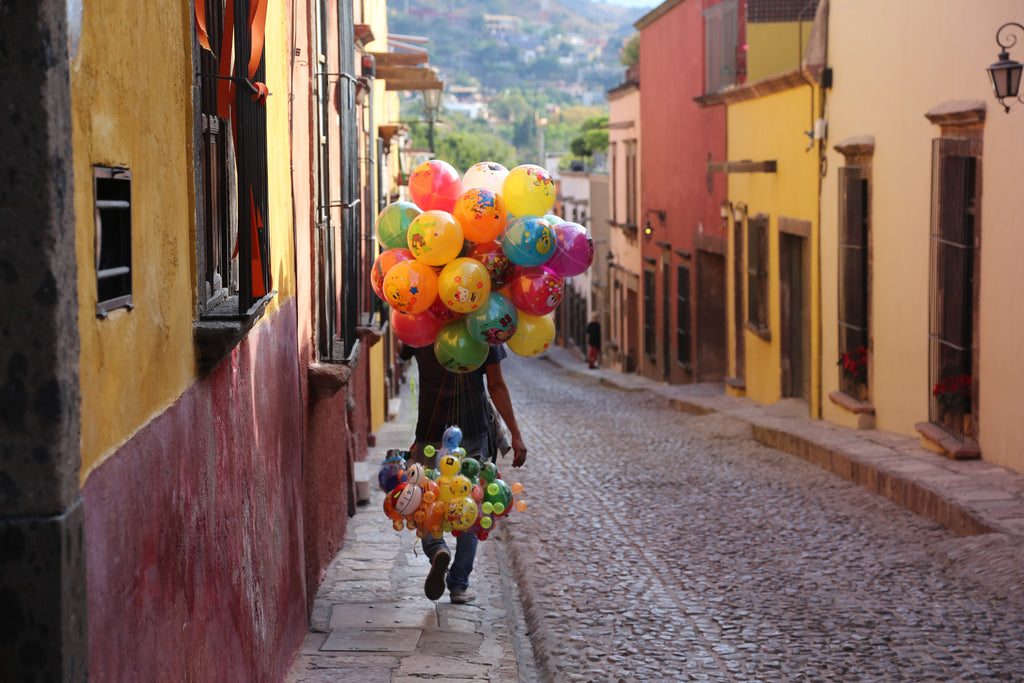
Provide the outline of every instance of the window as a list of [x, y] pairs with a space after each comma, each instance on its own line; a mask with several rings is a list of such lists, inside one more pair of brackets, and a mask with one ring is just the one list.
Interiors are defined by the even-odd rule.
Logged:
[[975, 265], [978, 225], [981, 141], [976, 139], [939, 138], [933, 141], [930, 252], [929, 378], [931, 395], [929, 420], [962, 439], [971, 435], [970, 417], [977, 390], [973, 380]]
[[748, 219], [747, 286], [747, 327], [763, 338], [769, 338], [768, 316], [768, 216], [760, 213]]
[[867, 363], [869, 343], [868, 316], [868, 286], [869, 282], [868, 263], [868, 188], [867, 169], [853, 166], [839, 168], [838, 314], [838, 337], [840, 390], [856, 398], [866, 398], [868, 375]]
[[644, 303], [644, 317], [643, 321], [644, 341], [644, 350], [646, 355], [652, 358], [656, 355], [656, 332], [655, 327], [656, 323], [655, 298], [655, 273], [653, 269], [649, 268], [645, 268], [643, 276], [644, 278], [644, 287], [643, 291]]
[[716, 93], [737, 84], [737, 66], [738, 20], [736, 0], [727, 0], [704, 11], [706, 40], [705, 41], [705, 94]]
[[131, 172], [123, 168], [94, 167], [95, 247], [95, 255], [97, 286], [97, 316], [104, 319], [111, 310], [123, 307], [133, 309], [132, 294], [132, 231], [131, 208]]
[[677, 269], [677, 298], [676, 315], [677, 319], [676, 330], [677, 360], [683, 366], [689, 368], [691, 363], [691, 317], [690, 284], [690, 268], [680, 265]]
[[628, 140], [624, 142], [625, 148], [625, 204], [625, 213], [626, 223], [631, 226], [637, 226], [638, 222], [636, 208], [636, 202], [638, 194], [637, 181], [637, 144], [636, 140]]
[[234, 0], [233, 25], [225, 26], [225, 0], [195, 0], [198, 52], [196, 75], [200, 106], [197, 114], [200, 139], [196, 145], [202, 169], [196, 202], [203, 208], [197, 217], [197, 251], [200, 319], [195, 328], [200, 368], [209, 369], [236, 345], [261, 315], [273, 293], [269, 260], [269, 231], [265, 65], [262, 40], [253, 41], [253, 36], [262, 36], [264, 27], [254, 24], [259, 13], [250, 13], [251, 0]]
[[240, 59], [231, 72], [232, 45], [223, 43], [225, 36], [233, 36], [233, 53], [248, 56], [253, 51], [252, 38], [253, 27], [249, 24], [249, 0], [236, 0], [233, 27], [224, 27], [224, 0], [196, 0], [203, 8], [205, 33], [209, 48], [201, 50], [199, 76], [201, 133], [203, 221], [199, 248], [202, 267], [201, 314], [214, 317], [243, 317], [257, 301], [268, 294], [270, 283], [268, 232], [267, 147], [266, 109], [264, 99], [251, 97], [265, 79], [265, 63], [261, 52], [255, 67], [248, 71], [249, 59]]
[[618, 142], [611, 142], [609, 145], [609, 158], [610, 168], [609, 179], [610, 185], [609, 192], [611, 203], [611, 218], [613, 222], [618, 222], [618, 216], [616, 195], [618, 184], [617, 174], [618, 164], [617, 152]]

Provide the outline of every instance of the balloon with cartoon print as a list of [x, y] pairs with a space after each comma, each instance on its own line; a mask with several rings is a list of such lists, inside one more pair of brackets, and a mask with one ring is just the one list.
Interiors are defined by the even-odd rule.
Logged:
[[463, 191], [455, 203], [452, 214], [462, 228], [465, 239], [474, 243], [493, 241], [499, 237], [507, 222], [508, 214], [504, 202], [499, 194], [484, 188], [471, 188]]
[[437, 275], [430, 266], [416, 259], [396, 263], [385, 276], [383, 287], [384, 297], [390, 306], [399, 311], [412, 314], [422, 312], [430, 308], [437, 296]]
[[427, 210], [415, 218], [409, 226], [408, 235], [408, 247], [417, 260], [432, 266], [443, 266], [459, 255], [465, 245], [462, 229], [450, 213], [437, 210]]
[[530, 164], [523, 164], [510, 170], [502, 185], [501, 195], [510, 213], [514, 216], [532, 215], [539, 217], [548, 213], [553, 207], [556, 197], [555, 183], [549, 172], [541, 166]]
[[458, 313], [469, 313], [481, 307], [486, 301], [491, 289], [490, 277], [484, 265], [475, 259], [467, 257], [459, 257], [445, 265], [438, 277], [438, 298], [450, 309]]
[[564, 279], [545, 265], [521, 268], [518, 274], [509, 284], [509, 291], [510, 299], [517, 309], [538, 316], [546, 315], [554, 310], [562, 300], [564, 287]]
[[411, 251], [404, 247], [387, 249], [379, 254], [372, 265], [371, 272], [371, 286], [375, 294], [382, 300], [386, 302], [386, 298], [383, 291], [383, 287], [384, 279], [392, 267], [397, 263], [415, 258]]
[[508, 282], [516, 267], [508, 258], [498, 241], [473, 244], [465, 255], [479, 261], [484, 265], [490, 275], [492, 291], [504, 287]]
[[518, 311], [512, 301], [506, 296], [498, 292], [491, 292], [486, 302], [480, 308], [466, 315], [466, 325], [469, 332], [474, 338], [491, 346], [495, 346], [505, 343], [515, 333], [518, 323]]
[[502, 249], [510, 261], [519, 266], [532, 266], [541, 265], [552, 256], [554, 249], [554, 235], [553, 228], [543, 219], [537, 216], [521, 216], [510, 222], [503, 233], [501, 241]]

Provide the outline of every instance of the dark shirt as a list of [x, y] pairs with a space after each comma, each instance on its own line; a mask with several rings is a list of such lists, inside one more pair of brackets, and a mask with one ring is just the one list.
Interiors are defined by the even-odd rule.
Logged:
[[586, 328], [586, 333], [588, 337], [588, 345], [600, 348], [601, 344], [601, 335], [600, 324], [595, 321], [591, 321]]
[[507, 355], [503, 346], [491, 346], [482, 367], [467, 373], [454, 373], [449, 371], [438, 362], [432, 345], [421, 347], [411, 347], [403, 345], [399, 354], [404, 361], [415, 357], [418, 366], [419, 376], [416, 434], [416, 440], [426, 443], [441, 442], [444, 431], [448, 426], [457, 425], [466, 438], [484, 433], [488, 430], [485, 382], [485, 366], [500, 363]]

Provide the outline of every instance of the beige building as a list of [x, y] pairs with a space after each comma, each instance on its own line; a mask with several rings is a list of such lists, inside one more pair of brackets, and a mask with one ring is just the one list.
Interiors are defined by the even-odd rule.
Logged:
[[[999, 58], [995, 32], [1006, 22], [1024, 22], [1024, 6], [1017, 0], [902, 0], [834, 0], [829, 3], [828, 62], [834, 86], [825, 93], [826, 138], [821, 183], [822, 363], [823, 419], [850, 426], [875, 424], [881, 430], [921, 436], [924, 443], [953, 457], [979, 457], [1024, 472], [1024, 426], [1017, 394], [1024, 383], [1024, 301], [1017, 295], [1024, 242], [1021, 226], [1020, 178], [1024, 177], [1024, 105], [1019, 102], [1007, 113], [994, 97], [985, 69]], [[1024, 37], [1018, 30], [1010, 58], [1024, 62]], [[847, 353], [847, 371], [839, 364]]]

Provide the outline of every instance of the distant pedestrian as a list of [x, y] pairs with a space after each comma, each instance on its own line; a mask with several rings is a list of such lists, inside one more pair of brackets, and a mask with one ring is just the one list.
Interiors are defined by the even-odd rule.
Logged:
[[598, 313], [593, 313], [592, 317], [586, 328], [586, 333], [588, 341], [588, 362], [589, 368], [594, 369], [599, 358], [601, 346], [601, 329]]

